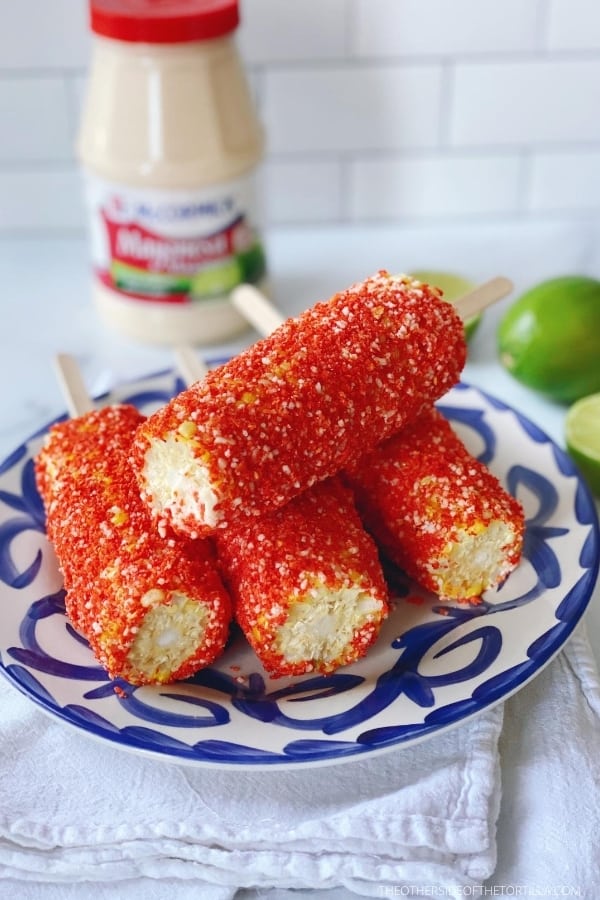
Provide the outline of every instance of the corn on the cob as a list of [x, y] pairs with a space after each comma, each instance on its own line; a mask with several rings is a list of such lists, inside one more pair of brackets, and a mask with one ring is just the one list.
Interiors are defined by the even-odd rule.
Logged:
[[88, 640], [95, 655], [113, 678], [121, 677], [134, 684], [163, 683], [184, 679], [214, 660], [225, 647], [232, 613], [231, 602], [218, 573], [215, 549], [208, 541], [192, 542], [182, 539], [160, 539], [140, 496], [128, 456], [134, 430], [144, 418], [133, 406], [119, 405], [95, 411], [52, 427], [46, 442], [36, 458], [36, 481], [47, 511], [47, 534], [55, 549], [65, 579], [67, 616]]
[[241, 516], [262, 515], [279, 507], [315, 483], [333, 474], [406, 424], [456, 382], [465, 362], [466, 350], [462, 323], [452, 305], [442, 300], [436, 290], [404, 276], [395, 278], [381, 271], [281, 325], [277, 330], [186, 390], [146, 420], [138, 430], [132, 457], [143, 495], [160, 523], [195, 538], [215, 532]]
[[218, 534], [217, 544], [225, 579], [233, 596], [236, 619], [266, 670], [274, 677], [314, 672], [329, 673], [364, 656], [377, 637], [388, 610], [387, 592], [375, 544], [364, 529], [356, 511], [351, 493], [336, 477], [313, 486], [281, 508], [258, 519], [241, 519]]
[[354, 491], [358, 509], [365, 524], [385, 554], [424, 587], [436, 593], [443, 599], [476, 600], [485, 591], [501, 583], [516, 566], [521, 556], [524, 530], [524, 519], [522, 507], [502, 486], [485, 465], [471, 455], [440, 411], [433, 406], [422, 413], [416, 421], [366, 455], [344, 474]]

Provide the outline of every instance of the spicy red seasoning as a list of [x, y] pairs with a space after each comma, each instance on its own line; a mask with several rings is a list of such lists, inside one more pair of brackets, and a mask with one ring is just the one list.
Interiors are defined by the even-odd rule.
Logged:
[[228, 637], [232, 612], [230, 598], [219, 576], [214, 548], [209, 542], [160, 537], [142, 501], [127, 458], [133, 432], [144, 418], [132, 405], [111, 406], [53, 426], [36, 460], [36, 479], [47, 513], [47, 534], [56, 551], [66, 590], [66, 611], [73, 625], [84, 634], [99, 661], [113, 678], [121, 677], [134, 684], [167, 683], [188, 677], [220, 656]]
[[499, 481], [482, 462], [472, 456], [439, 410], [432, 406], [423, 412], [415, 422], [364, 456], [344, 474], [352, 487], [362, 519], [387, 556], [423, 586], [445, 599], [475, 601], [487, 590], [501, 583], [516, 566], [521, 558], [524, 530], [524, 514], [520, 503], [505, 490]]
[[335, 474], [415, 418], [422, 409], [446, 392], [458, 379], [467, 355], [462, 322], [451, 304], [443, 300], [435, 289], [404, 276], [395, 278], [382, 271], [294, 318], [182, 393], [143, 423], [137, 431], [132, 458], [144, 496], [158, 521], [192, 537], [217, 533], [241, 516], [259, 516], [276, 509], [317, 482]]
[[268, 673], [275, 677], [315, 672], [326, 674], [363, 657], [374, 642], [388, 613], [387, 591], [375, 544], [365, 531], [355, 509], [351, 492], [336, 477], [317, 484], [283, 507], [261, 518], [244, 518], [218, 535], [217, 542], [221, 564], [234, 601], [235, 616], [249, 642]]

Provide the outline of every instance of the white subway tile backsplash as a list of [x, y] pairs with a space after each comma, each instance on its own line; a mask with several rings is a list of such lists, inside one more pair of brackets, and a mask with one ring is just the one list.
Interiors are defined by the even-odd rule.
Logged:
[[552, 50], [583, 50], [587, 49], [600, 50], [600, 5], [597, 0], [550, 0], [548, 34], [547, 45]]
[[521, 165], [518, 156], [495, 154], [486, 156], [402, 156], [384, 159], [377, 158], [355, 161], [351, 168], [351, 211], [353, 220], [374, 220], [407, 219], [431, 217], [460, 217], [487, 214], [504, 214], [518, 207]]
[[42, 161], [64, 160], [72, 157], [71, 134], [66, 90], [64, 80], [60, 77], [13, 77], [0, 79], [0, 120], [2, 124], [2, 138], [0, 142], [0, 161]]
[[73, 145], [76, 142], [83, 112], [88, 81], [87, 72], [69, 78], [67, 83], [68, 91], [67, 99], [71, 126], [71, 130], [73, 137]]
[[62, 229], [71, 229], [82, 230], [85, 226], [85, 217], [82, 182], [79, 173], [74, 169], [57, 170], [53, 169], [40, 169], [32, 171], [0, 171], [0, 195], [2, 199], [0, 206], [0, 233]]
[[600, 148], [593, 150], [581, 150], [565, 152], [537, 152], [532, 159], [531, 185], [528, 206], [532, 211], [591, 210], [600, 209]]
[[501, 3], [482, 2], [477, 0], [365, 0], [357, 0], [353, 32], [353, 47], [357, 55], [365, 57], [379, 56], [481, 54], [534, 49], [537, 45], [540, 0], [505, 0]]
[[578, 141], [600, 141], [600, 60], [544, 60], [514, 61], [509, 65], [497, 62], [457, 64], [453, 88], [453, 102], [450, 130], [451, 143], [456, 146], [523, 145], [541, 143], [572, 143]]
[[[519, 218], [555, 213], [600, 212], [600, 0], [451, 0], [240, 0], [242, 26], [238, 33], [239, 45], [266, 132], [268, 153], [264, 171], [266, 224], [454, 219], [491, 215]], [[84, 228], [82, 194], [74, 151], [91, 48], [87, 0], [0, 0], [0, 228], [1, 232]]]
[[262, 110], [271, 152], [335, 151], [344, 153], [357, 150], [390, 149], [405, 147], [429, 147], [437, 144], [441, 101], [441, 69], [436, 66], [378, 66], [368, 65], [356, 67], [346, 65], [313, 69], [294, 69], [268, 72], [265, 79]]
[[346, 0], [250, 0], [246, 0], [241, 7], [241, 27], [239, 33], [239, 46], [244, 59], [250, 63], [304, 61], [341, 58], [345, 53], [345, 22]]
[[340, 167], [336, 162], [330, 161], [313, 160], [305, 162], [283, 161], [271, 161], [266, 165], [264, 178], [266, 214], [267, 221], [272, 224], [289, 223], [332, 222], [340, 219], [342, 211], [342, 183]]
[[31, 69], [52, 68], [61, 69], [86, 66], [89, 54], [88, 7], [87, 0], [41, 0], [3, 0], [0, 9], [0, 69]]

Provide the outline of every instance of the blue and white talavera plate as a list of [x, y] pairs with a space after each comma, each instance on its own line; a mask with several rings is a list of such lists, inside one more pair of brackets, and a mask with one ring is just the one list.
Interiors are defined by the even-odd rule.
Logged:
[[[33, 461], [45, 429], [16, 450], [0, 467], [0, 667], [11, 682], [50, 714], [103, 741], [172, 762], [235, 768], [284, 768], [334, 764], [406, 746], [457, 725], [509, 696], [533, 678], [562, 647], [586, 609], [597, 576], [600, 534], [594, 505], [568, 457], [536, 426], [506, 405], [470, 386], [460, 384], [439, 403], [473, 454], [483, 460], [525, 507], [527, 523], [523, 562], [500, 589], [487, 593], [478, 607], [440, 603], [438, 598], [420, 591], [397, 572], [393, 580], [397, 601], [379, 639], [364, 661], [330, 675], [270, 680], [241, 635], [235, 635], [219, 663], [176, 685], [142, 688], [111, 681], [65, 617], [63, 591], [55, 557], [45, 536], [43, 507], [34, 485]], [[99, 402], [130, 401], [148, 414], [185, 385], [170, 371], [123, 386]]]

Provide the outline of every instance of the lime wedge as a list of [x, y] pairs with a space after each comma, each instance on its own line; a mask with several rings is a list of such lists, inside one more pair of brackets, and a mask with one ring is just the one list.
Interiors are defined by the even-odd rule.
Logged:
[[[450, 302], [454, 302], [461, 297], [475, 288], [476, 284], [463, 276], [456, 273], [432, 270], [421, 270], [410, 273], [411, 277], [430, 285], [440, 288], [443, 293], [444, 299]], [[464, 324], [466, 341], [470, 341], [481, 320], [481, 313], [468, 319]]]
[[600, 497], [600, 392], [580, 399], [571, 406], [567, 413], [565, 421], [565, 437], [567, 450], [580, 469], [594, 494]]

